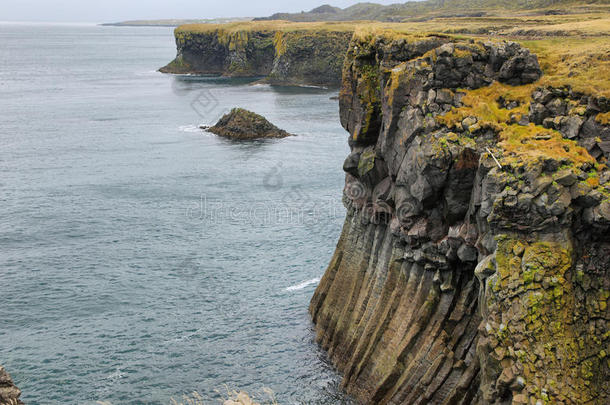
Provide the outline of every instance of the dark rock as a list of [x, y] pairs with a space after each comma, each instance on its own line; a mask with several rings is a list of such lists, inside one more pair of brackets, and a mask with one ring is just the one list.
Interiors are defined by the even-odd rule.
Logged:
[[568, 169], [564, 169], [556, 174], [554, 177], [556, 182], [561, 185], [566, 186], [568, 187], [573, 185], [577, 180], [577, 178], [573, 171]]
[[531, 54], [527, 50], [521, 49], [518, 53], [506, 61], [502, 66], [499, 73], [499, 80], [515, 85], [531, 83], [537, 80], [541, 76], [542, 72], [538, 63], [536, 56]]
[[550, 112], [553, 116], [563, 116], [566, 114], [567, 110], [567, 106], [564, 100], [560, 98], [556, 98], [546, 104], [546, 107]]
[[563, 135], [569, 139], [573, 139], [577, 137], [579, 133], [581, 127], [583, 123], [583, 121], [580, 117], [576, 116], [569, 116], [566, 120], [561, 126], [560, 130], [563, 134]]
[[545, 118], [547, 118], [551, 113], [545, 106], [544, 104], [540, 103], [533, 103], [530, 105], [529, 120], [538, 125], [542, 124]]
[[282, 138], [293, 135], [285, 131], [280, 129], [268, 121], [262, 116], [244, 109], [238, 108], [234, 108], [230, 113], [226, 114], [213, 126], [207, 129], [208, 131], [224, 137], [240, 140], [258, 139], [267, 138]]
[[355, 177], [358, 176], [358, 168], [361, 152], [357, 151], [352, 151], [354, 152], [350, 153], [344, 162], [343, 166], [343, 170], [348, 173]]
[[457, 250], [457, 255], [460, 260], [464, 262], [475, 262], [477, 261], [478, 253], [477, 249], [473, 246], [467, 245], [468, 244], [464, 244]]
[[578, 182], [572, 186], [570, 190], [572, 198], [577, 205], [587, 208], [597, 205], [598, 201], [595, 196], [591, 195], [592, 189], [590, 186], [583, 182]]

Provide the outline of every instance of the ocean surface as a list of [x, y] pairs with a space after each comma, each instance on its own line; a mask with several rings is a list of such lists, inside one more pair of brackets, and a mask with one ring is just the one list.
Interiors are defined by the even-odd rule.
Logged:
[[[348, 152], [344, 129], [340, 128], [335, 90], [252, 85], [248, 80], [164, 75], [155, 71], [176, 56], [172, 29], [2, 23], [0, 33], [0, 362], [12, 375], [28, 404], [164, 404], [195, 391], [214, 404], [227, 389], [242, 389], [261, 397], [263, 388], [271, 388], [281, 404], [337, 404], [346, 401], [337, 390], [339, 378], [315, 343], [307, 308], [311, 296], [332, 255], [345, 216], [340, 197], [343, 183], [342, 163]], [[272, 141], [232, 142], [204, 132], [197, 126], [213, 124], [230, 107], [250, 108], [296, 136]]]

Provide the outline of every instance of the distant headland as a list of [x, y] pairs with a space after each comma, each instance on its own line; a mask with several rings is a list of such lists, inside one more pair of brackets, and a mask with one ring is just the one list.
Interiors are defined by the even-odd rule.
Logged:
[[102, 26], [112, 26], [143, 27], [177, 27], [186, 24], [221, 24], [233, 22], [245, 22], [253, 20], [249, 17], [243, 17], [239, 18], [227, 18], [205, 19], [170, 19], [148, 20], [130, 20], [126, 21], [100, 24]]

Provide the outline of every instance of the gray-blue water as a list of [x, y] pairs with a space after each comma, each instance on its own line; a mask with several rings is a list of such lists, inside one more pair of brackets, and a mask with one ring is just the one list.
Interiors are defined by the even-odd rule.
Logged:
[[[252, 86], [244, 81], [213, 78], [174, 77], [154, 72], [175, 56], [172, 29], [0, 24], [0, 362], [12, 375], [29, 404], [83, 404], [107, 401], [113, 404], [163, 404], [196, 390], [213, 404], [226, 386], [257, 393], [264, 387], [273, 389], [281, 403], [340, 403], [336, 375], [315, 343], [307, 310], [310, 297], [331, 256], [345, 215], [340, 199], [343, 180], [341, 164], [348, 152], [344, 133], [339, 124], [337, 102], [328, 98], [336, 93], [325, 90]], [[263, 142], [235, 143], [199, 131], [197, 125], [211, 123], [234, 105], [252, 109], [298, 137]]]

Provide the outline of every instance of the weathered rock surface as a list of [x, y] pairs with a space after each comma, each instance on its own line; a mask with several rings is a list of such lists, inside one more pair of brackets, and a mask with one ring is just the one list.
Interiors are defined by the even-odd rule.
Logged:
[[282, 138], [293, 135], [285, 131], [280, 129], [266, 120], [263, 116], [241, 108], [234, 108], [229, 113], [224, 115], [215, 125], [207, 129], [208, 131], [224, 137], [242, 140], [250, 139], [273, 138]]
[[607, 404], [610, 400], [608, 350], [608, 303], [610, 285], [610, 172], [608, 168], [608, 127], [594, 118], [610, 109], [607, 101], [561, 89], [538, 88], [535, 82], [542, 75], [535, 55], [515, 43], [462, 42], [441, 36], [356, 35], [349, 47], [343, 73], [343, 86], [340, 97], [341, 123], [348, 132], [351, 151], [345, 162], [346, 179], [344, 202], [349, 211], [334, 256], [309, 305], [319, 341], [343, 375], [346, 390], [366, 404]]
[[21, 392], [14, 384], [12, 379], [4, 367], [0, 366], [0, 405], [20, 405], [24, 403], [19, 399]]
[[341, 82], [341, 69], [352, 31], [312, 30], [293, 30], [289, 31], [250, 27], [233, 31], [227, 31], [223, 28], [199, 30], [197, 25], [185, 25], [176, 29], [177, 58], [159, 71], [166, 73], [187, 74], [218, 74], [234, 77], [264, 77], [264, 81], [271, 84], [292, 85], [339, 86]]

